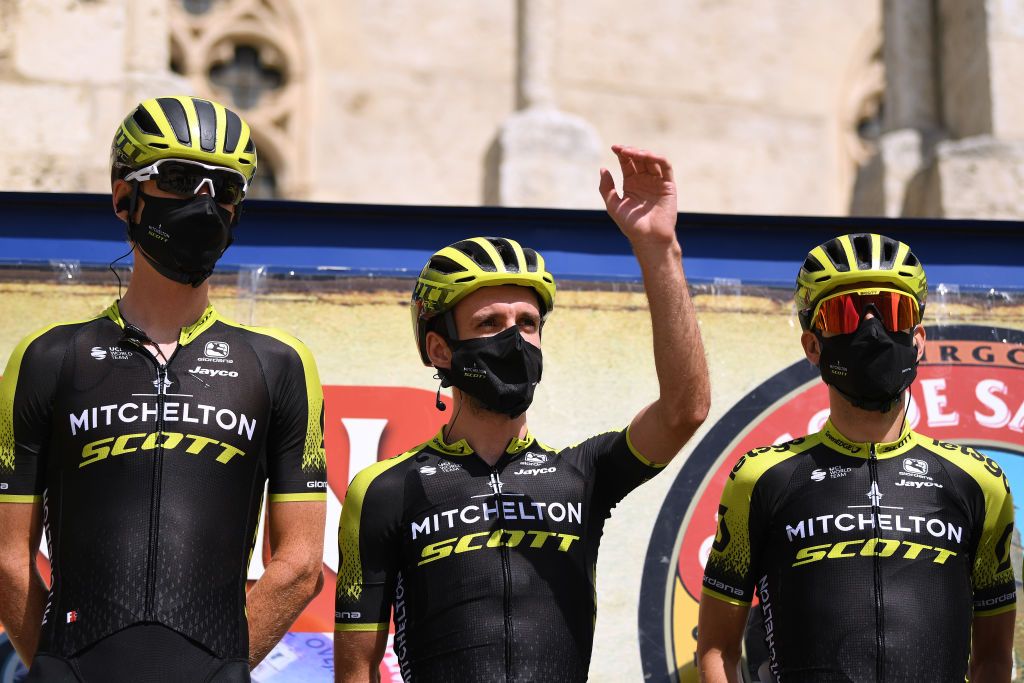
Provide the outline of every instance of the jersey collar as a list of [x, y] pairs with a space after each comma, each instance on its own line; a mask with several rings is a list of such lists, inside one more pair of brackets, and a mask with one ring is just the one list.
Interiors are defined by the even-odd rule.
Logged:
[[[209, 304], [197, 321], [190, 325], [181, 329], [178, 342], [183, 347], [193, 341], [209, 328], [218, 318], [217, 312], [212, 304]], [[117, 324], [120, 328], [124, 329], [126, 324], [120, 313], [118, 301], [114, 301], [102, 314]]]
[[[829, 418], [822, 430], [822, 442], [829, 447], [842, 454], [863, 458], [870, 458], [872, 444], [868, 442], [855, 442], [842, 435]], [[913, 446], [913, 434], [908, 423], [905, 419], [899, 438], [892, 442], [874, 444], [874, 450], [877, 458], [882, 459], [896, 456]]]
[[[430, 445], [437, 450], [450, 455], [466, 456], [476, 453], [464, 438], [452, 443], [447, 443], [444, 439], [442, 427], [431, 441]], [[525, 450], [534, 443], [534, 438], [529, 430], [524, 438], [514, 437], [510, 441], [505, 450], [505, 454], [515, 455]]]

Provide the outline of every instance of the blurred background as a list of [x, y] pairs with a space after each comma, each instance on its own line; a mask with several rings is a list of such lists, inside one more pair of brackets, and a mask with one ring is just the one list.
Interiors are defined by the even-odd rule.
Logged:
[[0, 190], [107, 192], [107, 149], [116, 124], [140, 99], [185, 92], [218, 100], [240, 111], [255, 128], [260, 165], [255, 196], [337, 202], [598, 208], [595, 165], [612, 163], [609, 144], [627, 142], [662, 151], [674, 161], [684, 210], [733, 213], [1017, 218], [1022, 212], [1016, 197], [1024, 183], [1024, 91], [1024, 5], [1018, 0], [805, 0], [647, 0], [642, 3], [589, 0], [0, 0]]

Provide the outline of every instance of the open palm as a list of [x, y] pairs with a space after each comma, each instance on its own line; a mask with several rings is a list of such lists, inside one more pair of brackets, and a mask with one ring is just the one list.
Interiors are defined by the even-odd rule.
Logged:
[[674, 239], [677, 213], [677, 198], [672, 168], [667, 159], [647, 151], [615, 144], [611, 149], [618, 157], [623, 177], [623, 189], [621, 198], [616, 191], [614, 180], [607, 169], [601, 169], [600, 190], [608, 212], [623, 233], [632, 243], [643, 242], [666, 242]]

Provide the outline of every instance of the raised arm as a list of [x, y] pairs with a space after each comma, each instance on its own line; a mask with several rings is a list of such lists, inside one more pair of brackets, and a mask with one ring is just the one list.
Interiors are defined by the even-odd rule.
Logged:
[[672, 168], [667, 159], [644, 150], [616, 145], [611, 148], [618, 156], [623, 176], [622, 197], [617, 193], [613, 179], [608, 169], [601, 169], [600, 189], [609, 214], [629, 241], [640, 266], [651, 315], [655, 364], [659, 385], [659, 397], [634, 416], [629, 432], [632, 445], [652, 463], [668, 463], [706, 419], [710, 405], [710, 386], [704, 350], [682, 265], [682, 251], [676, 236], [677, 198]]
[[297, 501], [293, 502], [271, 502], [268, 508], [267, 527], [270, 539], [271, 557], [262, 576], [248, 593], [247, 602], [250, 648], [250, 667], [254, 668], [273, 648], [307, 605], [322, 590], [324, 579], [322, 570], [323, 554], [323, 534], [326, 512], [326, 502]]

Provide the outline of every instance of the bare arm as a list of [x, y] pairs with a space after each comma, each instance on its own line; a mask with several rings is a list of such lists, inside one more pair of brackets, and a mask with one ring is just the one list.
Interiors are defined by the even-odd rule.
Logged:
[[637, 450], [653, 463], [662, 464], [670, 461], [706, 419], [710, 406], [710, 383], [703, 345], [682, 267], [682, 251], [676, 236], [677, 201], [672, 168], [667, 159], [643, 150], [615, 145], [611, 148], [618, 156], [623, 175], [623, 197], [618, 196], [611, 173], [602, 168], [600, 188], [609, 214], [629, 240], [640, 267], [651, 313], [655, 364], [659, 385], [659, 397], [635, 416], [630, 427], [630, 439]]
[[710, 683], [736, 683], [740, 680], [738, 672], [742, 649], [742, 640], [749, 610], [749, 605], [735, 605], [705, 595], [701, 598], [698, 625], [697, 659], [701, 680]]
[[327, 505], [322, 502], [271, 502], [268, 509], [267, 529], [270, 536], [271, 557], [262, 576], [248, 593], [247, 602], [250, 647], [249, 664], [252, 669], [269, 653], [302, 611], [323, 587], [323, 537]]
[[385, 630], [371, 632], [335, 631], [334, 643], [335, 683], [378, 683], [380, 663], [383, 657], [389, 633]]
[[20, 503], [0, 503], [0, 558], [0, 620], [23, 663], [29, 667], [37, 650], [43, 613], [47, 596], [47, 588], [36, 566], [36, 556], [40, 541], [42, 503], [37, 501], [30, 504]]
[[972, 632], [972, 651], [970, 663], [970, 682], [975, 683], [987, 683], [1004, 682], [1011, 679], [1013, 636], [1016, 611], [1011, 611], [992, 616], [978, 616], [973, 619]]

